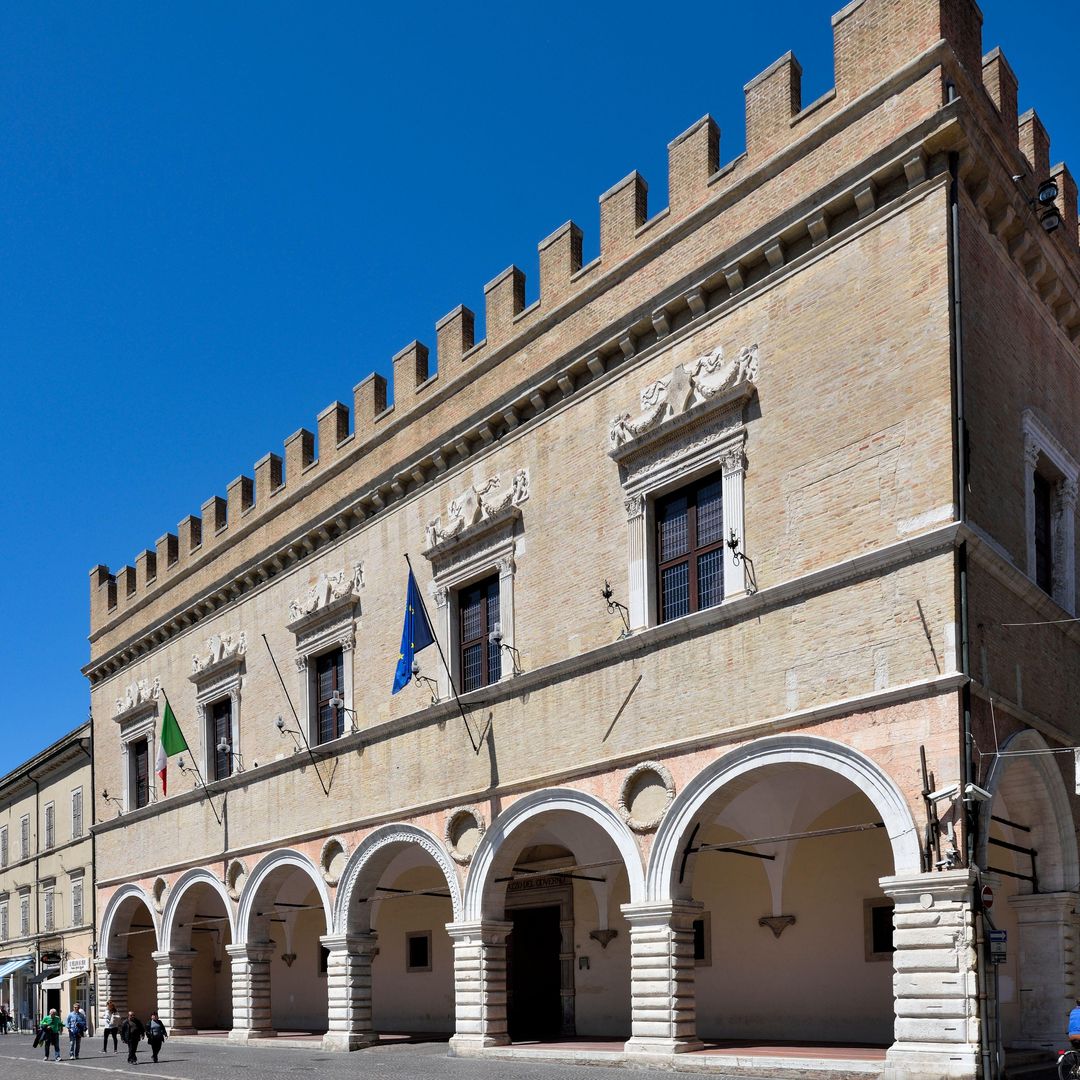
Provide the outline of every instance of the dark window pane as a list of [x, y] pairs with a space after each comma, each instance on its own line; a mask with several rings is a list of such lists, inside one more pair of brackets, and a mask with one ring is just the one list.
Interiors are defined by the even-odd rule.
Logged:
[[697, 557], [697, 585], [698, 589], [697, 606], [699, 610], [713, 606], [722, 600], [723, 592], [723, 567], [722, 548], [718, 548]]
[[893, 905], [882, 905], [871, 908], [871, 926], [872, 940], [871, 951], [875, 953], [885, 953], [894, 951], [893, 938]]
[[133, 743], [130, 752], [133, 756], [132, 764], [133, 774], [134, 802], [135, 808], [140, 808], [149, 804], [149, 763], [148, 742], [143, 739]]
[[702, 961], [706, 960], [705, 936], [705, 923], [703, 919], [695, 919], [693, 923], [694, 961]]
[[408, 957], [407, 966], [414, 969], [430, 967], [429, 946], [429, 940], [426, 934], [416, 934], [408, 937]]
[[659, 556], [661, 563], [686, 553], [688, 549], [688, 502], [684, 495], [662, 501], [657, 507], [657, 521], [659, 533]]
[[211, 737], [213, 744], [213, 780], [223, 779], [232, 774], [230, 752], [218, 750], [218, 746], [224, 741], [231, 744], [231, 700], [227, 698], [214, 703], [211, 710]]
[[470, 691], [483, 685], [482, 677], [483, 673], [483, 646], [479, 643], [475, 643], [462, 649], [462, 683], [464, 691]]
[[697, 511], [696, 546], [701, 548], [723, 540], [722, 500], [721, 495], [722, 482], [718, 479], [700, 487], [697, 495]]
[[1037, 472], [1034, 476], [1034, 495], [1035, 511], [1034, 532], [1036, 563], [1036, 581], [1040, 588], [1049, 593], [1052, 589], [1053, 565], [1052, 521], [1053, 487], [1052, 483]]
[[689, 613], [688, 564], [684, 562], [664, 569], [661, 575], [661, 620], [666, 621]]
[[337, 649], [317, 657], [316, 664], [317, 711], [317, 741], [321, 744], [340, 737], [344, 729], [344, 714], [342, 710], [329, 704], [331, 697], [343, 690], [343, 650]]
[[478, 638], [481, 634], [481, 626], [483, 602], [483, 594], [478, 590], [471, 590], [463, 596], [461, 612], [463, 638], [470, 641]]

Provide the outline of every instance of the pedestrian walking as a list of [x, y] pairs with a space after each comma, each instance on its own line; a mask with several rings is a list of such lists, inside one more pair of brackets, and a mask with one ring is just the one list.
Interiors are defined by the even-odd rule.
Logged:
[[55, 1061], [59, 1062], [61, 1058], [59, 1040], [60, 1033], [64, 1026], [56, 1008], [51, 1008], [41, 1024], [42, 1041], [45, 1047], [44, 1060], [49, 1060], [50, 1046], [55, 1050]]
[[104, 1031], [103, 1053], [107, 1053], [110, 1033], [113, 1041], [113, 1053], [117, 1053], [117, 1039], [121, 1022], [121, 1018], [112, 999], [108, 999], [103, 1019]]
[[7, 1035], [8, 1026], [11, 1020], [11, 1016], [7, 1008], [6, 1004], [0, 1004], [0, 1031], [3, 1035]]
[[130, 1010], [121, 1025], [120, 1032], [121, 1039], [128, 1048], [127, 1063], [137, 1063], [137, 1052], [138, 1044], [145, 1034], [145, 1027]]
[[168, 1034], [156, 1011], [151, 1013], [150, 1021], [146, 1024], [147, 1040], [152, 1052], [152, 1061], [157, 1064], [160, 1050]]
[[78, 1060], [81, 1041], [87, 1031], [88, 1025], [85, 1015], [82, 1011], [80, 1005], [76, 1004], [68, 1015], [65, 1022], [69, 1035], [69, 1059]]

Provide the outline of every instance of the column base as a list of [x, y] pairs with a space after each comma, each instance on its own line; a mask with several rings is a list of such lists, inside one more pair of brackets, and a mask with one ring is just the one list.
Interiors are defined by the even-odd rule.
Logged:
[[374, 1032], [328, 1032], [323, 1036], [322, 1049], [326, 1052], [349, 1052], [366, 1048], [375, 1045], [379, 1042], [379, 1035]]
[[449, 1042], [449, 1056], [469, 1056], [485, 1048], [510, 1045], [510, 1039], [508, 1035], [496, 1035], [462, 1034], [453, 1035]]
[[639, 1057], [664, 1057], [676, 1054], [694, 1052], [704, 1049], [704, 1043], [697, 1039], [673, 1039], [660, 1037], [654, 1038], [638, 1036], [631, 1039], [624, 1044], [624, 1051], [628, 1056]]
[[174, 1035], [182, 1036], [187, 1035], [194, 1035], [198, 1034], [198, 1029], [192, 1026], [185, 1026], [181, 1027], [171, 1026], [167, 1028], [170, 1037]]
[[233, 1028], [228, 1035], [228, 1041], [238, 1043], [246, 1043], [252, 1041], [278, 1037], [275, 1029], [253, 1029]]
[[980, 1060], [977, 1048], [961, 1045], [953, 1047], [945, 1046], [930, 1046], [918, 1047], [909, 1045], [901, 1047], [892, 1047], [887, 1051], [882, 1080], [974, 1080], [980, 1074]]

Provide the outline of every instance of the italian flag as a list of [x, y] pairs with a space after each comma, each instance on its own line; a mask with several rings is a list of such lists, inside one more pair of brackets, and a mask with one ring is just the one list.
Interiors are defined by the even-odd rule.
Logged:
[[167, 795], [167, 761], [169, 757], [189, 749], [169, 702], [166, 697], [159, 742], [156, 764], [156, 770], [161, 786], [162, 795]]

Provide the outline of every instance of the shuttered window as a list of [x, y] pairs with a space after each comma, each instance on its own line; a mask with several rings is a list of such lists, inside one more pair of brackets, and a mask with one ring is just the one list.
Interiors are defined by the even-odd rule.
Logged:
[[83, 835], [83, 791], [81, 787], [72, 792], [72, 839], [77, 839]]
[[78, 927], [83, 925], [83, 881], [79, 879], [72, 880], [72, 925]]
[[44, 809], [45, 817], [45, 849], [51, 849], [55, 844], [55, 807], [53, 803], [47, 803]]

